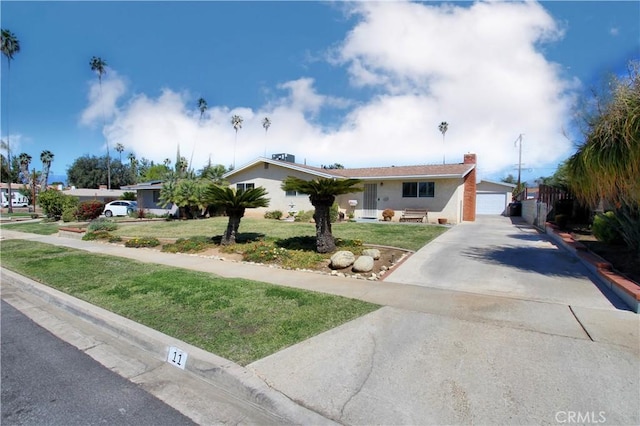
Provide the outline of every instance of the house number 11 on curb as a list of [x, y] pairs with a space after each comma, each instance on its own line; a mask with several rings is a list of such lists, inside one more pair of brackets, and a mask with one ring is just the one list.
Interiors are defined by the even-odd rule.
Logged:
[[178, 348], [174, 347], [170, 347], [168, 356], [167, 361], [171, 364], [182, 369], [185, 369], [187, 358], [187, 353]]

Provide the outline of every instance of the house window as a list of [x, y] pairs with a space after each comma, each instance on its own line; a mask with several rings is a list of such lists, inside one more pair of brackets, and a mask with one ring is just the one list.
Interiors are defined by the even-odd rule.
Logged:
[[291, 197], [297, 196], [297, 192], [295, 191], [285, 191], [285, 195], [288, 196], [293, 196]]
[[429, 197], [431, 198], [435, 196], [435, 182], [403, 182], [402, 185], [402, 198], [425, 197]]
[[237, 192], [255, 188], [255, 187], [254, 183], [238, 183], [236, 186]]

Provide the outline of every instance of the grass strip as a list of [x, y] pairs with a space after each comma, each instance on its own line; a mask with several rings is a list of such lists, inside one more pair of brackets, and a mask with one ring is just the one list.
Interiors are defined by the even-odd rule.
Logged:
[[245, 365], [313, 336], [378, 309], [378, 305], [342, 297], [295, 289], [241, 279], [224, 278], [211, 274], [139, 262], [117, 257], [88, 253], [78, 250], [25, 240], [0, 241], [2, 266], [66, 293], [240, 364]]
[[37, 222], [30, 222], [28, 223], [21, 223], [3, 224], [1, 228], [4, 229], [8, 229], [14, 231], [37, 234], [42, 235], [51, 235], [56, 233], [59, 231], [59, 227], [57, 223]]

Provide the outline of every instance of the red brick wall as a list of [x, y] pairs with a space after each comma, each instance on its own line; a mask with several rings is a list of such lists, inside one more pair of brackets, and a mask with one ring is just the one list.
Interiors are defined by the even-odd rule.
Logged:
[[[467, 174], [464, 179], [463, 215], [463, 221], [475, 221], [476, 217], [476, 167], [474, 167], [472, 171]], [[476, 164], [476, 154], [464, 154], [464, 164]]]

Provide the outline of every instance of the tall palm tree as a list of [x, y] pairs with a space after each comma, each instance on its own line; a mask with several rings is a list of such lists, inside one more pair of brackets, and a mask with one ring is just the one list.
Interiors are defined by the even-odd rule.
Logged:
[[135, 154], [132, 152], [130, 152], [127, 157], [130, 163], [130, 168], [132, 183], [135, 184], [137, 183], [137, 160]]
[[266, 135], [268, 130], [271, 125], [271, 120], [267, 117], [265, 117], [262, 122], [262, 125], [265, 130], [265, 144], [264, 157], [266, 157], [267, 147], [266, 139]]
[[234, 151], [233, 158], [233, 168], [235, 169], [236, 152], [237, 140], [237, 136], [238, 130], [242, 128], [243, 118], [239, 115], [233, 115], [231, 119], [231, 123], [235, 131]]
[[443, 137], [443, 164], [445, 164], [445, 156], [444, 151], [446, 150], [445, 141], [445, 133], [447, 132], [448, 128], [448, 123], [444, 121], [440, 123], [440, 124], [438, 127], [439, 131], [442, 133]]
[[[101, 83], [102, 77], [106, 72], [107, 63], [103, 59], [99, 57], [93, 56], [90, 62], [90, 66], [92, 71], [96, 72], [99, 80], [101, 102], [102, 104], [102, 87]], [[110, 154], [108, 140], [106, 140], [107, 158], [107, 179], [108, 189], [111, 189], [111, 167]], [[103, 111], [103, 129], [105, 124], [104, 109]]]
[[48, 150], [43, 150], [40, 156], [40, 159], [42, 163], [41, 186], [42, 190], [46, 190], [47, 186], [50, 169], [51, 164], [54, 158], [54, 154]]
[[22, 152], [24, 153], [19, 154], [18, 159], [22, 176], [22, 181], [24, 182], [28, 182], [30, 178], [29, 175], [29, 167], [32, 160], [32, 158], [29, 154]]
[[[8, 68], [7, 73], [7, 104], [9, 101], [9, 90], [10, 86], [9, 81], [11, 60], [13, 60], [13, 56], [20, 51], [20, 43], [16, 36], [10, 31], [6, 29], [1, 29], [0, 42], [0, 46], [2, 53], [7, 59]], [[7, 133], [7, 158], [10, 169], [11, 167], [11, 160], [9, 124], [8, 115], [5, 108], [5, 118]], [[11, 177], [8, 178], [8, 212], [13, 213], [12, 198], [12, 186]]]
[[119, 154], [119, 160], [121, 164], [122, 162], [122, 152], [123, 152], [125, 148], [123, 147], [125, 146], [120, 143], [117, 143], [115, 149]]
[[358, 179], [334, 179], [320, 178], [308, 181], [293, 176], [289, 176], [282, 183], [281, 188], [285, 191], [294, 191], [309, 195], [310, 202], [315, 207], [314, 218], [316, 226], [316, 245], [318, 253], [328, 253], [334, 251], [336, 247], [331, 228], [330, 213], [330, 209], [334, 202], [337, 195], [346, 194], [363, 191], [363, 188], [358, 186], [362, 181]]
[[226, 186], [224, 187], [211, 183], [206, 190], [205, 196], [208, 203], [224, 208], [226, 213], [229, 218], [227, 227], [221, 241], [221, 245], [226, 245], [235, 244], [238, 233], [238, 229], [242, 218], [247, 208], [267, 207], [270, 200], [266, 197], [267, 191], [262, 187], [252, 188], [238, 191]]
[[202, 97], [198, 99], [198, 108], [200, 111], [200, 120], [202, 120], [202, 118], [205, 112], [208, 108], [207, 101]]

